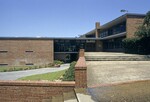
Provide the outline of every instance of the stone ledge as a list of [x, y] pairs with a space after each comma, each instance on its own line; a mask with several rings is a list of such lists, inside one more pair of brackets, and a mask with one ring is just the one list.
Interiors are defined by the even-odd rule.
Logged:
[[75, 87], [75, 82], [73, 81], [67, 82], [69, 81], [61, 82], [55, 82], [41, 81], [0, 81], [0, 86], [32, 86], [36, 87], [34, 86], [39, 87], [50, 87], [48, 86], [57, 87]]
[[76, 69], [86, 69], [87, 68], [86, 64], [85, 57], [80, 57], [78, 60], [76, 65], [75, 66]]

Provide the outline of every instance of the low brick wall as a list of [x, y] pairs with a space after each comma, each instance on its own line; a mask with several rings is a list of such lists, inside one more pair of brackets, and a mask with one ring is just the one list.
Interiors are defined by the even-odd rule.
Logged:
[[64, 92], [72, 91], [73, 90], [75, 86], [75, 82], [41, 82], [23, 81], [0, 81], [0, 102], [41, 102], [45, 99], [51, 99], [51, 97], [56, 95], [60, 95]]

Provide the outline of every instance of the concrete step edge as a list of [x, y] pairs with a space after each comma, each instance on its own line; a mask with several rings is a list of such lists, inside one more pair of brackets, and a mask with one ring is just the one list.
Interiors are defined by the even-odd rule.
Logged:
[[78, 100], [78, 102], [96, 102], [92, 97], [87, 91], [87, 89], [83, 88], [76, 88], [74, 89]]

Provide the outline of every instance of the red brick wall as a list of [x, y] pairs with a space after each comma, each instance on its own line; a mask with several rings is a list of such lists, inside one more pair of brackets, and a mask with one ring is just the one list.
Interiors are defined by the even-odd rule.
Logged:
[[126, 37], [129, 38], [134, 37], [135, 32], [136, 32], [138, 27], [143, 24], [143, 18], [138, 18], [132, 17], [134, 18], [130, 17], [127, 17], [126, 27], [127, 33]]
[[[53, 48], [53, 40], [0, 40], [0, 51], [9, 51], [6, 53], [0, 53], [0, 64], [5, 64], [18, 66], [21, 65], [26, 65], [28, 63], [33, 63], [35, 65], [40, 65], [47, 64], [53, 62], [53, 57], [54, 53]], [[34, 51], [32, 52], [25, 52], [27, 51]]]
[[19, 82], [15, 81], [0, 81], [0, 102], [42, 102], [42, 100], [47, 99], [51, 99], [51, 97], [56, 95], [60, 95], [64, 92], [72, 91], [73, 90], [75, 86], [75, 82], [59, 82], [61, 83], [56, 82], [50, 83], [52, 82], [33, 82], [17, 81]]

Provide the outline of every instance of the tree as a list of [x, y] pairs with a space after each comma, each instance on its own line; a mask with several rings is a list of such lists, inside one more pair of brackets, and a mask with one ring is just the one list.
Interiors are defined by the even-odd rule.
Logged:
[[135, 35], [141, 38], [146, 37], [150, 37], [150, 11], [148, 11], [145, 18], [144, 19], [143, 25], [141, 25], [135, 33]]
[[137, 37], [133, 38], [127, 38], [123, 40], [123, 45], [126, 53], [130, 53], [143, 54], [150, 54], [150, 11], [148, 11], [144, 19], [144, 22], [143, 23], [138, 29], [135, 33], [135, 36]]

